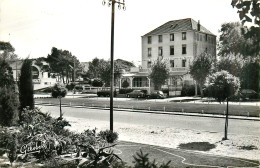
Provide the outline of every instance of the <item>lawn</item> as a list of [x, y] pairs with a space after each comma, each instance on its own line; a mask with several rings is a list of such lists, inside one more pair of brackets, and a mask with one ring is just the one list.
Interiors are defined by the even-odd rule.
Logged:
[[[147, 101], [143, 99], [138, 100], [136, 99], [126, 101], [118, 100], [114, 100], [114, 108], [136, 109], [141, 110], [161, 111], [172, 112], [183, 112], [196, 113], [215, 114], [219, 114], [223, 115], [226, 110], [226, 104], [210, 104], [206, 103], [202, 104], [201, 103], [181, 102], [161, 102]], [[78, 105], [82, 106], [103, 107], [109, 107], [109, 99], [101, 98], [62, 98], [62, 104], [67, 105], [74, 105], [72, 106]], [[258, 106], [238, 105], [229, 105], [229, 114], [231, 115], [242, 116], [259, 117], [260, 112], [260, 108]], [[55, 98], [48, 98], [46, 99], [35, 99], [36, 103], [46, 103], [59, 104], [59, 100]]]

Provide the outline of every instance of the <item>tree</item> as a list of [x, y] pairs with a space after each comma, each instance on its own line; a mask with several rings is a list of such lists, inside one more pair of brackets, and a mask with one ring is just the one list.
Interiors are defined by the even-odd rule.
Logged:
[[18, 112], [19, 102], [17, 94], [14, 89], [15, 88], [9, 87], [2, 87], [4, 88], [0, 88], [0, 125], [5, 126], [11, 126], [16, 124], [18, 120]]
[[220, 33], [221, 33], [218, 45], [218, 49], [219, 51], [218, 55], [223, 57], [227, 57], [234, 56], [237, 58], [244, 59], [252, 59], [256, 58], [259, 54], [260, 50], [260, 45], [259, 47], [260, 40], [259, 35], [260, 37], [260, 29], [255, 27], [248, 28], [241, 25], [240, 23], [236, 22], [233, 22], [229, 23], [225, 23], [221, 25], [221, 28]]
[[[81, 69], [80, 63], [78, 59], [69, 52], [70, 51], [58, 49], [54, 47], [53, 47], [51, 51], [51, 54], [48, 55], [46, 60], [49, 64], [52, 72], [57, 73], [58, 73], [64, 83], [69, 83], [69, 82], [74, 80], [74, 71], [76, 72]], [[65, 82], [65, 78], [66, 76], [66, 80]]]
[[61, 98], [66, 96], [67, 92], [67, 90], [59, 84], [55, 84], [55, 85], [52, 89], [52, 97], [57, 98], [59, 98], [60, 104], [60, 115], [59, 119], [62, 119], [63, 116], [61, 106]]
[[25, 59], [22, 65], [21, 70], [21, 74], [19, 80], [19, 92], [20, 108], [20, 112], [19, 116], [21, 120], [21, 111], [28, 106], [29, 106], [29, 109], [34, 109], [34, 100], [33, 91], [32, 74], [32, 62], [29, 58]]
[[226, 115], [225, 130], [224, 139], [227, 140], [228, 119], [228, 102], [230, 97], [237, 94], [240, 87], [240, 80], [236, 77], [232, 75], [226, 71], [222, 70], [222, 71], [217, 72], [208, 77], [207, 81], [207, 85], [211, 96], [218, 100], [219, 102], [223, 102], [225, 99], [227, 102], [227, 108]]
[[0, 59], [3, 60], [10, 61], [14, 60], [18, 58], [16, 54], [14, 54], [15, 49], [14, 48], [9, 42], [4, 42], [0, 41], [0, 51], [4, 51], [0, 54]]
[[158, 58], [152, 66], [151, 71], [151, 72], [149, 76], [152, 80], [154, 84], [155, 88], [155, 90], [160, 90], [162, 85], [164, 84], [169, 77], [169, 69], [167, 67], [166, 63], [161, 61]]
[[259, 4], [260, 4], [259, 0], [232, 0], [231, 3], [232, 6], [237, 8], [238, 10], [239, 16], [242, 23], [243, 25], [246, 22], [252, 22], [252, 21], [257, 25], [259, 26], [260, 24], [260, 9]]
[[194, 59], [191, 65], [190, 66], [190, 73], [191, 75], [197, 83], [199, 85], [202, 98], [204, 96], [203, 94], [203, 90], [202, 88], [206, 80], [206, 78], [211, 72], [211, 71], [213, 60], [212, 56], [208, 54], [205, 52], [202, 53], [196, 57]]
[[229, 72], [231, 74], [237, 77], [239, 77], [241, 75], [242, 69], [243, 64], [237, 59], [230, 57], [223, 57], [217, 62], [216, 67], [217, 71], [225, 70]]
[[[111, 71], [111, 66], [110, 61], [105, 61], [105, 63], [104, 61], [100, 67], [100, 76], [101, 80], [106, 84], [104, 85], [108, 87], [109, 85], [110, 87]], [[116, 81], [120, 78], [121, 74], [120, 70], [117, 64], [114, 64], [114, 81]]]
[[260, 97], [260, 78], [259, 73], [260, 68], [259, 61], [255, 61], [253, 62], [246, 62], [242, 69], [242, 71], [240, 75], [241, 84], [241, 88], [244, 89], [251, 89], [257, 92], [258, 96], [259, 99]]
[[235, 56], [240, 56], [245, 52], [243, 51], [245, 48], [246, 40], [242, 34], [243, 29], [244, 29], [240, 23], [238, 22], [233, 22], [229, 23], [225, 23], [221, 25], [221, 29], [220, 32], [221, 34], [219, 39], [218, 48], [219, 52], [218, 55], [223, 57], [227, 57], [230, 55], [237, 57]]
[[94, 58], [89, 64], [88, 72], [88, 76], [93, 79], [94, 78], [100, 78], [101, 70], [102, 67], [104, 63], [105, 64], [106, 61], [103, 59]]
[[12, 69], [9, 65], [5, 60], [0, 60], [0, 87], [13, 86], [14, 86], [14, 82]]

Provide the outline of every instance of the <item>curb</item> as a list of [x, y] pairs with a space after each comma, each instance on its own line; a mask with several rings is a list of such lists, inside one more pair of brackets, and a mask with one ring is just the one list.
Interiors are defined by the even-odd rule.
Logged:
[[[115, 111], [121, 111], [130, 112], [143, 113], [158, 114], [175, 115], [191, 116], [196, 117], [200, 117], [217, 118], [224, 118], [227, 116], [216, 114], [217, 115], [211, 114], [206, 114], [186, 112], [172, 112], [156, 111], [138, 110], [134, 109], [130, 109], [114, 108]], [[86, 106], [76, 105], [62, 104], [62, 107], [80, 108], [93, 109], [109, 110], [111, 108], [97, 107]], [[233, 116], [229, 115], [229, 119], [247, 120], [256, 121], [260, 121], [260, 117], [251, 117], [237, 116]], [[50, 106], [59, 106], [59, 104], [38, 103], [35, 103], [35, 105]]]

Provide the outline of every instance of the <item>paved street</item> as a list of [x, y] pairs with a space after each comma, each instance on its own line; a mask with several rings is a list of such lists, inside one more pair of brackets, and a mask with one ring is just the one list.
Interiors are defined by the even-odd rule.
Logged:
[[[156, 114], [148, 114], [132, 112], [120, 111], [114, 111], [114, 121], [115, 125], [122, 123], [134, 125], [138, 125], [142, 124], [147, 126], [157, 124], [155, 125], [161, 126], [179, 128], [195, 130], [203, 131], [218, 132], [223, 132], [224, 128], [224, 118], [210, 118], [187, 116], [172, 115]], [[96, 120], [101, 121], [109, 121], [109, 110], [79, 108], [63, 107], [62, 110], [65, 115], [69, 117], [84, 118]], [[260, 121], [255, 121], [239, 120], [229, 119], [229, 134], [254, 135], [260, 135]], [[49, 112], [57, 117], [59, 114], [59, 106], [40, 106], [44, 112], [50, 111]]]

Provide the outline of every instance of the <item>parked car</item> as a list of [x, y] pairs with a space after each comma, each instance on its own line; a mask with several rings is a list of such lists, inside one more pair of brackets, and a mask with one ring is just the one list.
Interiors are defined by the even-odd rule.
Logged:
[[244, 99], [253, 99], [257, 97], [257, 94], [254, 90], [250, 89], [242, 89], [240, 92], [241, 98]]
[[156, 91], [154, 92], [149, 95], [147, 95], [148, 98], [157, 99], [161, 99], [165, 98], [164, 93], [161, 91]]
[[143, 91], [139, 90], [134, 90], [131, 92], [126, 94], [126, 97], [131, 98], [129, 97], [133, 98], [131, 97], [135, 98], [138, 98], [145, 97], [145, 93]]

